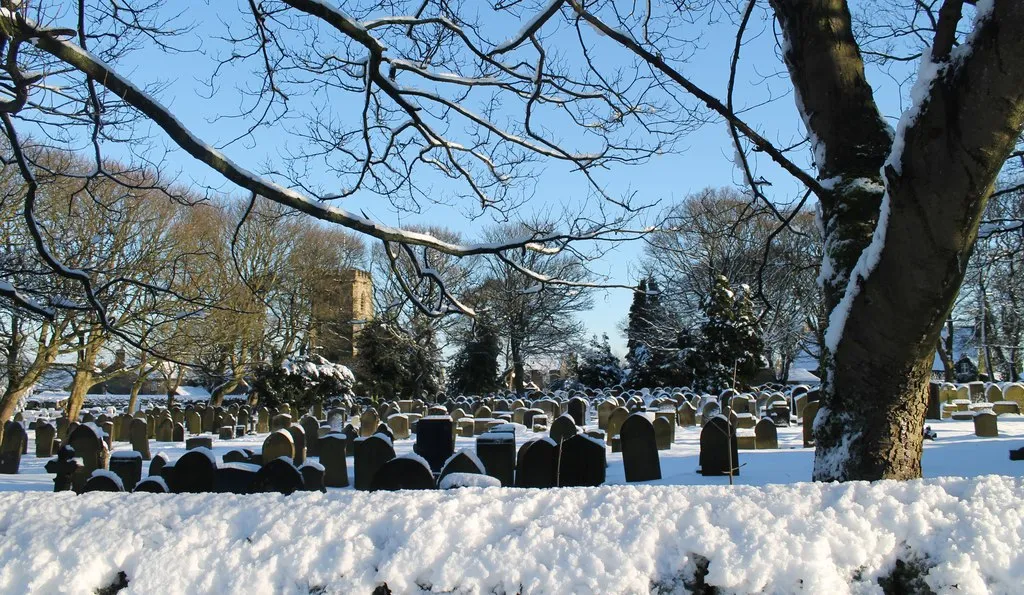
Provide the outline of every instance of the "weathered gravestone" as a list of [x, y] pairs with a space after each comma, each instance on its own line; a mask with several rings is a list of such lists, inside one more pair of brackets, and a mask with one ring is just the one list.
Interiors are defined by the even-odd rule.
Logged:
[[347, 416], [343, 408], [333, 408], [328, 411], [327, 418], [327, 422], [333, 432], [340, 432], [344, 427]]
[[[433, 489], [435, 486], [434, 479], [429, 466], [425, 460], [416, 455], [407, 455], [402, 457], [392, 458], [381, 465], [374, 475], [369, 487], [371, 491], [386, 490], [384, 491]], [[373, 440], [372, 437], [365, 440]]]
[[354, 456], [355, 448], [355, 442], [359, 435], [358, 430], [356, 430], [352, 424], [346, 424], [342, 431], [342, 432], [346, 437], [346, 452], [347, 456]]
[[214, 430], [216, 416], [216, 412], [214, 408], [209, 406], [204, 408], [200, 414], [201, 420], [201, 428], [203, 433], [212, 433]]
[[803, 443], [805, 448], [814, 446], [813, 428], [815, 419], [819, 409], [820, 404], [819, 400], [806, 403], [803, 413]]
[[354, 487], [358, 490], [369, 490], [376, 473], [385, 463], [396, 457], [391, 441], [381, 435], [375, 434], [365, 438], [356, 439], [354, 462]]
[[316, 461], [308, 461], [298, 468], [302, 476], [304, 486], [303, 491], [315, 491], [326, 492], [325, 477], [325, 467]]
[[347, 487], [349, 483], [346, 458], [346, 443], [347, 439], [344, 434], [332, 432], [320, 437], [320, 449], [319, 462], [324, 468], [324, 484], [328, 487]]
[[236, 463], [248, 463], [251, 457], [252, 453], [243, 449], [232, 449], [223, 455], [222, 459], [225, 464]]
[[194, 435], [202, 433], [202, 419], [198, 411], [192, 410], [187, 410], [185, 413], [185, 423], [188, 433]]
[[156, 441], [161, 442], [173, 442], [173, 419], [168, 415], [163, 415], [157, 420], [156, 435]]
[[454, 452], [453, 419], [447, 416], [427, 416], [418, 421], [417, 426], [416, 441], [414, 445], [414, 452], [425, 459], [433, 471], [440, 471], [444, 463]]
[[759, 450], [766, 449], [778, 449], [778, 443], [777, 426], [771, 419], [766, 417], [761, 419], [756, 425], [754, 429], [755, 441], [755, 448]]
[[629, 410], [623, 407], [617, 407], [609, 416], [606, 432], [607, 440], [610, 442], [612, 438], [616, 437], [619, 435], [622, 425], [630, 415]]
[[696, 409], [692, 403], [685, 401], [677, 408], [677, 419], [680, 426], [685, 427], [696, 426]]
[[925, 417], [926, 419], [941, 420], [941, 411], [942, 401], [941, 396], [942, 388], [942, 384], [938, 382], [933, 381], [929, 382], [928, 401]]
[[16, 474], [19, 472], [22, 453], [26, 447], [28, 438], [27, 433], [21, 423], [17, 421], [9, 421], [4, 424], [4, 434], [2, 443], [0, 443], [0, 473], [5, 474]]
[[133, 450], [139, 452], [144, 460], [150, 460], [150, 454], [148, 434], [148, 430], [146, 421], [135, 417], [131, 422], [129, 433], [130, 442]]
[[542, 488], [555, 487], [557, 483], [557, 445], [548, 437], [527, 442], [520, 449], [516, 466], [516, 472], [515, 483], [516, 487], [535, 488]]
[[622, 456], [626, 482], [635, 482], [661, 479], [660, 463], [655, 435], [655, 431], [651, 421], [641, 414], [631, 414], [622, 425], [620, 432]]
[[96, 469], [85, 482], [81, 491], [82, 493], [93, 492], [123, 492], [124, 490], [121, 480], [116, 474], [104, 469]]
[[74, 478], [74, 487], [76, 492], [81, 492], [87, 479], [91, 476], [93, 471], [107, 468], [109, 451], [98, 430], [95, 425], [82, 424], [78, 426], [69, 437], [68, 443], [74, 450], [76, 457], [81, 458], [82, 464]]
[[993, 413], [981, 411], [975, 414], [973, 419], [974, 425], [975, 435], [979, 437], [998, 437], [997, 416]]
[[172, 439], [173, 442], [185, 442], [186, 436], [184, 424], [180, 423], [175, 423], [173, 428]]
[[608, 421], [612, 413], [616, 408], [618, 406], [616, 402], [612, 400], [605, 400], [599, 404], [597, 408], [598, 416], [598, 429], [605, 430], [607, 429]]
[[257, 420], [256, 429], [257, 433], [266, 433], [270, 432], [270, 415], [268, 407], [260, 407], [257, 411]]
[[578, 397], [574, 397], [568, 402], [567, 413], [572, 419], [575, 425], [578, 426], [583, 427], [586, 423], [588, 408], [588, 403], [585, 399]]
[[368, 409], [360, 415], [360, 428], [359, 426], [360, 437], [369, 437], [375, 433], [380, 422], [377, 412], [371, 409]]
[[168, 486], [172, 493], [200, 493], [213, 492], [217, 470], [214, 455], [208, 448], [197, 448], [188, 451], [177, 460], [174, 465], [174, 471], [168, 479]]
[[549, 433], [550, 437], [558, 444], [567, 439], [577, 434], [579, 430], [573, 418], [567, 414], [563, 414], [557, 418], [551, 426]]
[[[705, 476], [712, 476], [729, 475], [731, 467], [733, 476], [739, 475], [738, 452], [738, 446], [735, 428], [729, 424], [724, 416], [717, 416], [709, 420], [702, 429], [700, 437], [699, 472]], [[730, 466], [730, 457], [732, 462]]]
[[203, 436], [193, 436], [188, 438], [185, 442], [186, 451], [198, 448], [205, 448], [213, 450], [213, 436], [205, 435]]
[[272, 432], [284, 429], [288, 427], [292, 424], [292, 416], [286, 412], [272, 416], [270, 424], [270, 431]]
[[262, 449], [262, 460], [264, 465], [281, 457], [286, 457], [290, 460], [294, 460], [295, 452], [295, 444], [291, 433], [285, 430], [276, 430], [269, 435], [264, 441]]
[[304, 435], [306, 451], [306, 456], [319, 456], [319, 434], [320, 424], [317, 419], [309, 415], [306, 415], [301, 418], [299, 423], [304, 431]]
[[606, 447], [603, 441], [591, 437], [584, 434], [578, 434], [561, 443], [559, 456], [557, 477], [559, 486], [599, 486], [605, 482], [607, 465], [606, 456]]
[[304, 488], [302, 473], [287, 459], [278, 458], [270, 461], [263, 465], [256, 474], [250, 486], [250, 490], [254, 493], [281, 493], [287, 495]]
[[455, 473], [478, 474], [486, 474], [483, 464], [478, 458], [467, 450], [463, 449], [451, 456], [442, 467], [440, 474], [438, 478], [438, 482], [448, 475]]
[[56, 434], [56, 427], [48, 422], [42, 422], [37, 424], [35, 429], [36, 447], [36, 458], [44, 457], [48, 458], [54, 456], [54, 450]]
[[111, 454], [109, 461], [109, 470], [120, 478], [122, 484], [125, 491], [133, 491], [142, 477], [142, 471], [143, 461], [140, 453], [133, 451], [116, 451]]
[[134, 417], [126, 413], [118, 416], [115, 421], [117, 429], [115, 434], [115, 438], [120, 441], [126, 442], [130, 442], [130, 430], [132, 421]]
[[298, 425], [294, 424], [285, 429], [291, 434], [294, 445], [294, 451], [293, 464], [297, 467], [302, 465], [306, 459], [306, 443], [307, 437], [302, 427]]
[[502, 486], [509, 487], [514, 485], [516, 457], [515, 436], [514, 432], [490, 431], [476, 437], [476, 454], [484, 466], [486, 474], [499, 480]]
[[163, 468], [169, 463], [169, 459], [166, 454], [161, 452], [154, 456], [151, 461], [148, 471], [148, 476], [153, 477], [163, 477]]
[[675, 426], [668, 418], [660, 416], [656, 416], [653, 425], [656, 446], [658, 450], [669, 450], [674, 442], [675, 432]]
[[399, 439], [407, 439], [411, 436], [410, 419], [408, 414], [393, 414], [387, 418], [387, 425], [394, 438]]

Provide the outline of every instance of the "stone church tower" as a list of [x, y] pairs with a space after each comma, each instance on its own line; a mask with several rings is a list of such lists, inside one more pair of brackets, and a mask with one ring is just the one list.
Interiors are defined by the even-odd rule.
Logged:
[[331, 362], [351, 365], [356, 355], [356, 337], [365, 324], [373, 318], [372, 289], [372, 280], [369, 272], [353, 269], [341, 271], [338, 275], [322, 278], [320, 287], [314, 293], [312, 301], [312, 316], [311, 345], [319, 348], [316, 352]]

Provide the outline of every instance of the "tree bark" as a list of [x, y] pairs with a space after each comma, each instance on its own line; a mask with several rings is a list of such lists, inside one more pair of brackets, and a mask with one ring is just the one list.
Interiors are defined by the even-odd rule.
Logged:
[[[1024, 4], [1017, 2], [996, 2], [991, 18], [981, 21], [968, 51], [954, 55], [935, 80], [916, 118], [905, 123], [903, 150], [891, 157], [884, 173], [889, 212], [875, 266], [867, 265], [864, 280], [853, 280], [845, 323], [838, 331], [827, 387], [815, 429], [817, 445], [814, 475], [816, 480], [905, 479], [920, 477], [923, 426], [931, 366], [941, 329], [952, 307], [976, 239], [979, 222], [996, 177], [1024, 126], [1024, 62], [1014, 57], [1024, 55]], [[840, 2], [793, 2], [774, 2], [774, 5], [835, 6]], [[839, 12], [820, 16], [819, 22], [835, 26]], [[779, 15], [790, 39], [794, 38], [789, 19]], [[854, 172], [865, 163], [851, 157], [849, 171]], [[842, 231], [842, 221], [832, 231]]]

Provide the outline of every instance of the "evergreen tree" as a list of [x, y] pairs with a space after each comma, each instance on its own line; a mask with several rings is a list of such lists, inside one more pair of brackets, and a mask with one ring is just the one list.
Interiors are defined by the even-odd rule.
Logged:
[[690, 375], [685, 362], [685, 353], [679, 349], [679, 339], [673, 319], [661, 301], [660, 288], [654, 279], [648, 278], [639, 283], [631, 306], [627, 328], [627, 362], [630, 368], [628, 384], [635, 388], [687, 384]]
[[621, 382], [623, 375], [623, 371], [618, 359], [612, 354], [607, 334], [603, 334], [600, 340], [594, 335], [589, 345], [583, 349], [576, 367], [576, 377], [581, 384], [593, 388], [604, 388], [613, 386]]
[[728, 279], [720, 275], [716, 277], [713, 288], [700, 306], [705, 318], [698, 348], [692, 352], [690, 359], [698, 385], [709, 391], [719, 391], [732, 386], [734, 369], [737, 383], [746, 384], [765, 363], [761, 334], [749, 295], [749, 289], [744, 285], [738, 293], [731, 289]]
[[349, 394], [355, 382], [353, 374], [346, 366], [332, 363], [317, 355], [313, 355], [284, 362], [283, 366], [277, 366], [267, 363], [258, 366], [253, 373], [250, 391], [258, 400], [261, 406], [276, 408], [289, 404], [295, 405], [300, 411], [306, 411], [316, 403], [322, 403], [329, 397]]
[[382, 398], [413, 397], [434, 394], [440, 391], [441, 371], [439, 354], [433, 329], [414, 318], [408, 330], [403, 329], [393, 322], [378, 317], [368, 323], [361, 331], [357, 339], [357, 367], [363, 389], [373, 396]]
[[475, 394], [480, 395], [496, 390], [500, 387], [498, 361], [501, 349], [497, 330], [491, 317], [485, 312], [480, 312], [471, 328], [462, 338], [462, 343], [455, 356], [449, 375], [449, 391], [455, 394]]

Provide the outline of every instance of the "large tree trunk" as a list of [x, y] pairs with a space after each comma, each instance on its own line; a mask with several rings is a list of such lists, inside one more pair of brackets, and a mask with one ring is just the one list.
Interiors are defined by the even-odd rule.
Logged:
[[96, 384], [92, 371], [80, 367], [76, 372], [71, 387], [66, 409], [67, 417], [72, 421], [76, 421], [83, 407], [89, 389]]
[[[980, 23], [969, 54], [953, 61], [935, 81], [916, 117], [901, 122], [902, 148], [888, 158], [890, 146], [867, 87], [858, 48], [852, 36], [848, 8], [842, 0], [772, 0], [789, 44], [786, 57], [816, 150], [818, 172], [834, 193], [822, 198], [826, 243], [824, 270], [826, 304], [830, 310], [823, 402], [814, 431], [817, 443], [814, 476], [817, 481], [920, 477], [922, 434], [930, 370], [941, 328], [951, 309], [976, 237], [979, 220], [996, 176], [1024, 126], [1024, 61], [1007, 57], [1024, 55], [1024, 8], [1020, 2], [997, 2], [992, 18]], [[881, 211], [888, 214], [876, 226]]]

